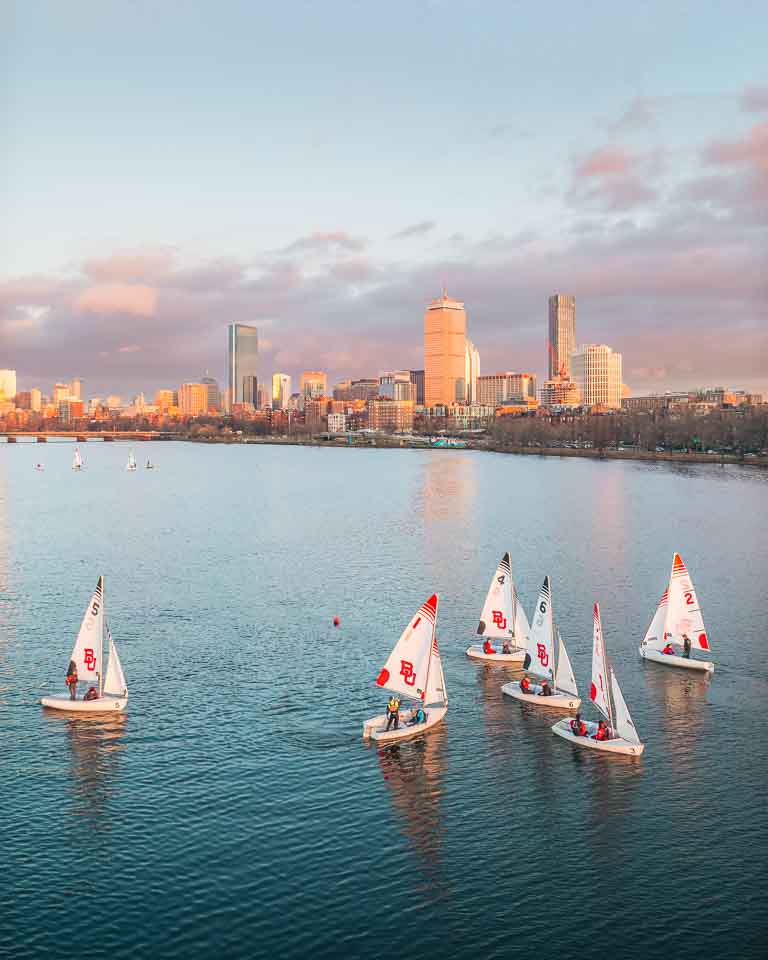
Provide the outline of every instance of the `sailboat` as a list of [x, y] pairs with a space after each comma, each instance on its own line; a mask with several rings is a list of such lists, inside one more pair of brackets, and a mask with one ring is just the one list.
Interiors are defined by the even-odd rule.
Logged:
[[[387, 732], [387, 714], [378, 715], [364, 722], [362, 738], [385, 742], [398, 741], [420, 734], [442, 721], [448, 709], [448, 698], [436, 634], [436, 625], [439, 597], [434, 593], [422, 605], [407, 626], [391, 652], [376, 681], [377, 686], [416, 703], [417, 707], [399, 713], [399, 729], [392, 728]], [[413, 725], [407, 724], [419, 706], [425, 711], [425, 722]]]
[[[84, 713], [99, 713], [121, 711], [126, 708], [128, 697], [128, 690], [116, 646], [106, 623], [105, 612], [104, 577], [100, 576], [95, 590], [88, 604], [70, 659], [70, 673], [74, 665], [79, 682], [87, 685], [86, 690], [93, 687], [98, 695], [93, 699], [72, 699], [67, 695], [41, 697], [40, 702], [44, 707], [71, 712]], [[109, 660], [105, 676], [103, 672], [104, 639], [105, 633], [109, 650]]]
[[[485, 601], [477, 630], [478, 634], [486, 638], [493, 652], [485, 652], [483, 644], [473, 644], [466, 651], [467, 656], [473, 659], [499, 663], [520, 663], [524, 660], [526, 653], [525, 645], [530, 629], [524, 610], [519, 601], [511, 570], [510, 555], [508, 551], [502, 558], [492, 579]], [[493, 648], [492, 640], [499, 640], [499, 649]], [[503, 652], [503, 643], [509, 644], [510, 652]]]
[[39, 472], [43, 472], [45, 468], [43, 464], [38, 462], [35, 466], [35, 470]]
[[126, 467], [127, 471], [133, 472], [137, 470], [137, 464], [132, 450], [129, 451], [127, 466]]
[[602, 629], [599, 605], [595, 602], [593, 613], [593, 644], [592, 677], [590, 689], [590, 699], [606, 720], [608, 725], [609, 738], [605, 740], [592, 739], [599, 725], [593, 722], [586, 722], [587, 735], [577, 737], [572, 728], [573, 721], [564, 718], [552, 727], [552, 732], [578, 746], [615, 754], [638, 756], [644, 752], [644, 745], [640, 741], [619, 686], [614, 670], [607, 656]]
[[76, 471], [80, 471], [83, 465], [78, 446], [75, 449], [72, 466], [72, 469]]
[[686, 566], [680, 555], [674, 553], [668, 586], [658, 605], [657, 609], [639, 649], [642, 658], [671, 666], [701, 671], [714, 672], [714, 662], [694, 659], [676, 654], [666, 654], [661, 651], [669, 644], [684, 645], [685, 637], [689, 638], [692, 649], [709, 651], [710, 647], [696, 593]]
[[551, 695], [542, 696], [542, 685], [531, 685], [528, 692], [522, 691], [519, 681], [511, 681], [501, 687], [502, 692], [521, 701], [548, 708], [577, 709], [581, 704], [573, 671], [561, 636], [554, 622], [550, 581], [548, 575], [544, 580], [538, 599], [532, 625], [527, 642], [527, 655], [524, 662], [525, 672], [548, 682], [552, 690]]
[[153, 470], [158, 469], [156, 465], [151, 463], [151, 460], [148, 458], [146, 462], [146, 466], [145, 469], [149, 470]]

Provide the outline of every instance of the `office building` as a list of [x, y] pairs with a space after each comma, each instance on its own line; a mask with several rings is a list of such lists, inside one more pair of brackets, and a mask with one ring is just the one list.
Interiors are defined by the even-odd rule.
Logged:
[[465, 352], [465, 402], [468, 404], [473, 404], [477, 402], [477, 382], [480, 375], [480, 360], [479, 353], [473, 343], [467, 338]]
[[203, 383], [185, 383], [180, 386], [178, 393], [180, 410], [183, 416], [189, 416], [193, 417], [206, 414], [208, 409], [208, 386]]
[[420, 370], [410, 370], [410, 376], [411, 382], [415, 384], [416, 388], [416, 403], [419, 407], [424, 405], [424, 369]]
[[379, 379], [378, 392], [379, 397], [395, 400], [416, 401], [416, 385], [411, 382], [410, 371], [405, 371], [395, 371], [382, 374]]
[[340, 413], [328, 413], [327, 420], [327, 428], [330, 433], [343, 433], [346, 429], [346, 415], [342, 412]]
[[400, 401], [377, 398], [369, 401], [367, 406], [368, 412], [368, 424], [370, 429], [386, 432], [410, 432], [413, 428], [413, 419], [414, 405], [412, 401]]
[[277, 372], [272, 375], [272, 410], [284, 410], [291, 395], [292, 382], [290, 376], [286, 374]]
[[42, 395], [40, 390], [36, 388], [32, 388], [30, 391], [30, 409], [34, 412], [40, 412], [42, 405]]
[[17, 392], [17, 384], [16, 371], [9, 369], [0, 369], [0, 400], [13, 400]]
[[569, 377], [553, 377], [544, 381], [540, 391], [540, 402], [543, 407], [574, 407], [580, 405], [581, 400], [577, 384]]
[[170, 389], [161, 389], [155, 392], [154, 403], [160, 413], [167, 414], [170, 409], [177, 406], [177, 399], [176, 392]]
[[572, 377], [578, 387], [581, 397], [581, 403], [588, 406], [597, 406], [613, 409], [620, 409], [622, 405], [623, 390], [622, 381], [622, 356], [606, 345], [596, 344], [588, 344], [582, 346], [571, 354], [571, 363]]
[[530, 400], [536, 400], [536, 392], [537, 379], [535, 374], [529, 373], [517, 373], [508, 371], [478, 377], [476, 403], [483, 405], [498, 406], [507, 401], [522, 402], [526, 403]]
[[556, 376], [565, 377], [571, 375], [571, 355], [576, 349], [575, 314], [576, 310], [575, 297], [570, 295], [556, 294], [549, 297], [548, 370], [549, 380]]
[[466, 394], [465, 382], [466, 376], [466, 315], [463, 303], [452, 299], [444, 292], [442, 297], [430, 303], [424, 315], [424, 406], [447, 405], [458, 402], [464, 402]]
[[320, 371], [304, 371], [301, 376], [300, 381], [300, 393], [306, 398], [318, 398], [326, 395], [327, 391], [327, 378], [325, 373]]
[[228, 327], [227, 392], [227, 410], [231, 410], [231, 405], [247, 403], [255, 406], [257, 399], [258, 330], [254, 327], [231, 322]]
[[200, 382], [206, 385], [208, 392], [208, 412], [221, 410], [221, 396], [219, 386], [217, 380], [209, 375], [209, 371], [205, 370], [205, 375]]
[[82, 394], [83, 382], [81, 378], [75, 378], [69, 382], [69, 398], [75, 400], [82, 400]]
[[53, 390], [52, 402], [56, 405], [69, 399], [70, 395], [70, 387], [69, 383], [55, 383]]

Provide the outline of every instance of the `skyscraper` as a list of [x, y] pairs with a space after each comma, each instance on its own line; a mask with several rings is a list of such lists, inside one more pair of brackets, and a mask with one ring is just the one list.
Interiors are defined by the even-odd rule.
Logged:
[[424, 406], [424, 369], [420, 370], [410, 370], [410, 376], [411, 382], [415, 384], [416, 388], [416, 404], [420, 406]]
[[581, 394], [581, 402], [585, 405], [620, 409], [622, 404], [622, 354], [613, 351], [609, 346], [598, 344], [587, 344], [572, 353], [571, 360], [574, 380]]
[[480, 375], [480, 359], [479, 352], [471, 341], [467, 338], [466, 342], [465, 363], [465, 400], [468, 404], [477, 402], [477, 382]]
[[557, 376], [565, 377], [571, 375], [571, 354], [576, 348], [575, 319], [576, 304], [574, 296], [559, 294], [549, 296], [548, 369], [550, 378]]
[[291, 377], [285, 373], [273, 373], [272, 380], [272, 409], [285, 409], [287, 402], [291, 395]]
[[466, 397], [466, 315], [463, 302], [450, 299], [444, 291], [443, 296], [429, 304], [424, 317], [424, 375], [425, 379], [424, 402], [426, 407], [464, 402]]
[[83, 382], [81, 378], [74, 378], [69, 382], [70, 399], [78, 400], [82, 400], [82, 388]]
[[2, 369], [0, 372], [0, 399], [11, 400], [15, 397], [17, 390], [16, 370]]
[[185, 383], [180, 386], [178, 393], [179, 397], [179, 406], [183, 415], [188, 416], [199, 416], [207, 413], [208, 395], [208, 388], [206, 384], [200, 383]]
[[200, 382], [208, 387], [208, 411], [220, 410], [220, 393], [218, 383], [216, 379], [211, 377], [207, 369], [205, 375]]
[[227, 399], [227, 409], [231, 409], [232, 404], [250, 403], [255, 405], [257, 398], [256, 394], [258, 351], [258, 333], [257, 328], [243, 324], [231, 323], [228, 327]]
[[327, 378], [325, 373], [321, 371], [304, 371], [301, 376], [300, 381], [300, 391], [305, 398], [315, 398], [325, 396], [327, 392]]

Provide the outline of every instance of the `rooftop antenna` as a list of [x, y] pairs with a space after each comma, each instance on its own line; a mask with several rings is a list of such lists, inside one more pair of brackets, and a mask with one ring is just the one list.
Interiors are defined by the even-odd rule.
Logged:
[[442, 285], [443, 300], [447, 300], [448, 298], [447, 291], [445, 281], [443, 280], [441, 285]]

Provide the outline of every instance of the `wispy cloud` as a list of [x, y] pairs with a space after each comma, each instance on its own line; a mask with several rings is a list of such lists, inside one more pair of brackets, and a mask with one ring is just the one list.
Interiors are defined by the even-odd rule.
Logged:
[[434, 220], [424, 220], [406, 227], [393, 235], [393, 239], [406, 239], [421, 236], [434, 230], [436, 223]]
[[745, 90], [741, 98], [741, 104], [743, 109], [749, 112], [768, 112], [768, 86], [755, 86]]
[[338, 230], [327, 232], [316, 232], [300, 237], [278, 252], [289, 254], [311, 252], [327, 254], [342, 251], [351, 251], [355, 252], [363, 250], [367, 241], [363, 238], [354, 236], [344, 231]]
[[651, 127], [656, 121], [651, 99], [643, 97], [633, 100], [617, 120], [607, 123], [605, 127], [613, 133], [631, 133]]

